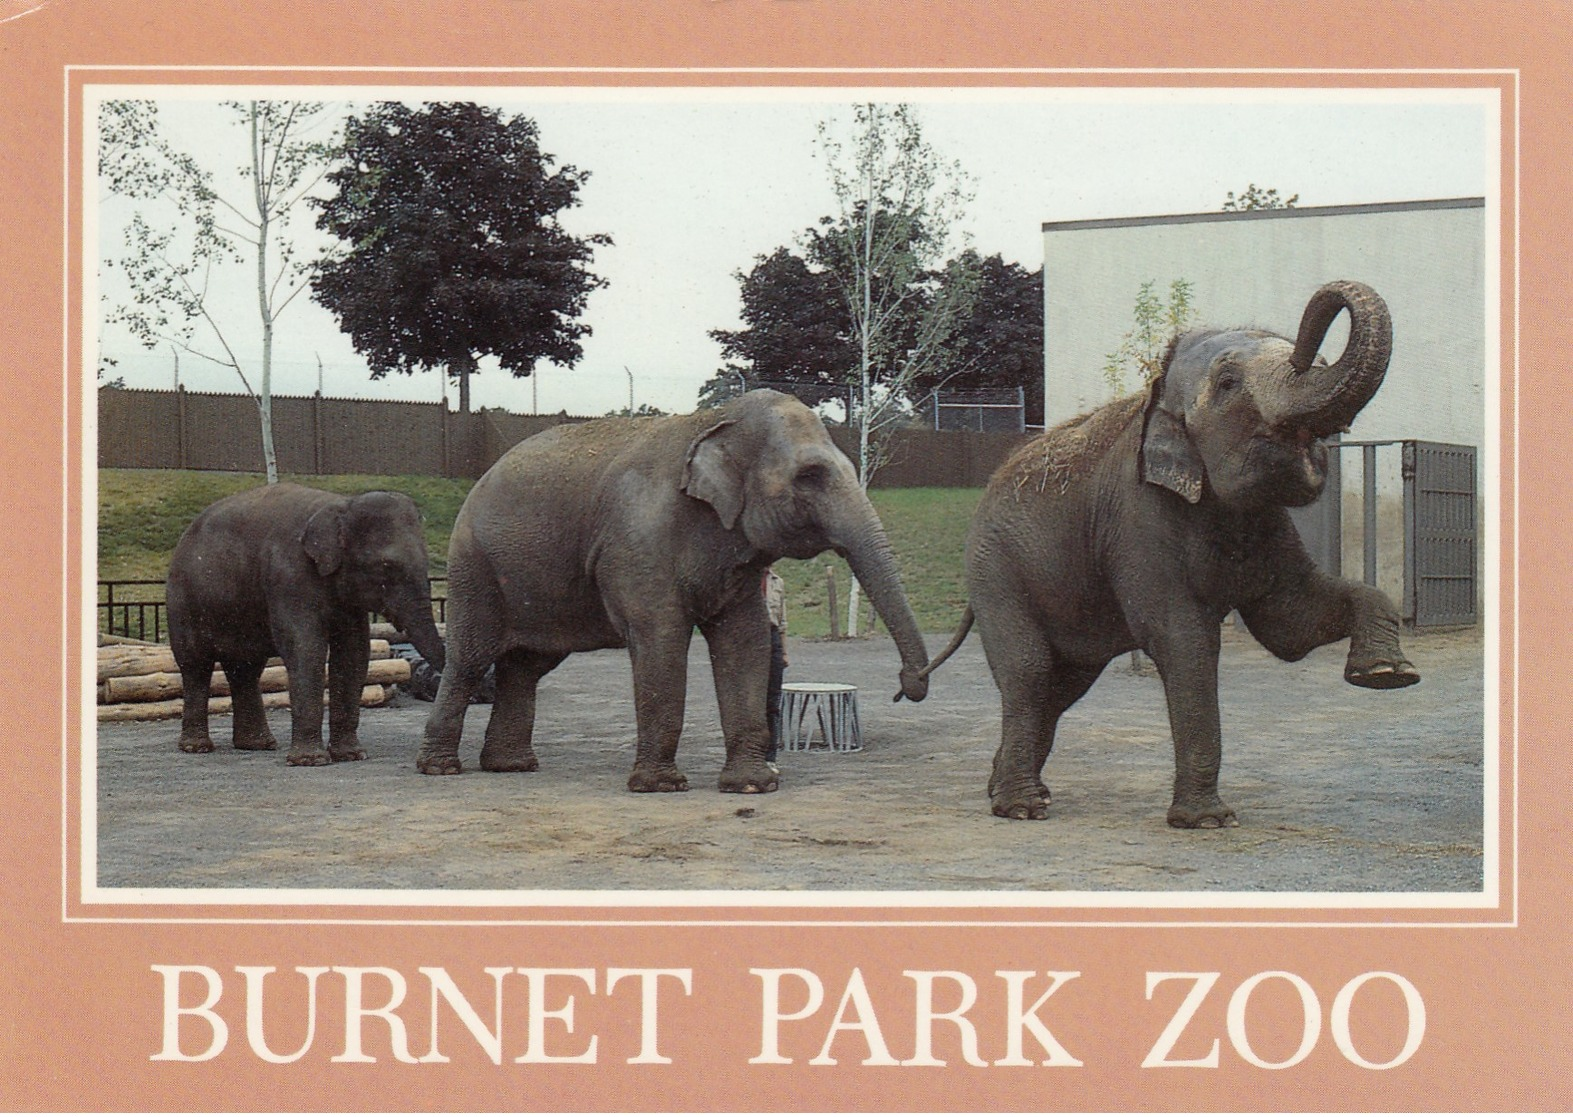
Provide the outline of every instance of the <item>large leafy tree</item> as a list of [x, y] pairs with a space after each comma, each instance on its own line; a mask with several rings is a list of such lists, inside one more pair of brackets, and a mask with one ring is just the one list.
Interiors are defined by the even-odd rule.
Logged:
[[1026, 423], [1042, 425], [1044, 410], [1044, 299], [1042, 267], [1032, 272], [995, 254], [976, 262], [976, 291], [967, 314], [959, 321], [946, 362], [917, 376], [913, 385], [920, 393], [940, 389], [963, 390], [1006, 390], [1024, 388]]
[[850, 339], [850, 322], [831, 276], [785, 246], [766, 256], [760, 256], [748, 273], [738, 272], [744, 328], [735, 331], [713, 330], [709, 335], [721, 344], [726, 366], [709, 386], [718, 400], [726, 397], [730, 388], [766, 384], [842, 389], [857, 356]]
[[541, 151], [536, 122], [471, 103], [428, 103], [419, 108], [386, 101], [349, 120], [336, 166], [327, 177], [338, 192], [320, 203], [319, 226], [339, 238], [342, 246], [321, 266], [312, 284], [315, 298], [336, 315], [357, 350], [367, 358], [374, 378], [441, 367], [458, 382], [460, 411], [469, 411], [469, 380], [482, 356], [494, 356], [502, 368], [519, 377], [530, 376], [539, 360], [570, 368], [579, 361], [590, 327], [579, 320], [591, 292], [606, 283], [588, 269], [596, 246], [612, 244], [607, 234], [572, 235], [560, 225], [559, 215], [575, 205], [588, 174]]

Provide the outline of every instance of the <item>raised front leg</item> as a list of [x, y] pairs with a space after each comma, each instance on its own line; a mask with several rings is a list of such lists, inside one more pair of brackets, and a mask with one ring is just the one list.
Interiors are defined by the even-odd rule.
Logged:
[[1155, 636], [1147, 650], [1153, 658], [1164, 685], [1175, 752], [1176, 771], [1173, 800], [1167, 816], [1169, 825], [1179, 828], [1213, 828], [1238, 826], [1236, 815], [1218, 796], [1218, 781], [1221, 763], [1221, 731], [1218, 698], [1219, 623], [1204, 616], [1175, 619], [1171, 610], [1169, 630]]
[[677, 625], [649, 625], [647, 629], [630, 633], [629, 648], [633, 678], [638, 741], [634, 767], [627, 783], [630, 792], [668, 792], [688, 790], [688, 781], [674, 762], [685, 712], [687, 656], [692, 630], [688, 623]]
[[366, 757], [358, 739], [358, 726], [361, 714], [360, 698], [365, 685], [369, 660], [369, 624], [365, 613], [357, 613], [355, 618], [338, 626], [332, 635], [328, 665], [329, 736], [328, 752], [333, 761], [359, 761]]
[[748, 793], [774, 792], [780, 780], [765, 762], [772, 738], [766, 702], [771, 664], [770, 626], [763, 597], [755, 594], [737, 603], [719, 618], [700, 627], [709, 649], [726, 751], [726, 761], [718, 779], [720, 792]]
[[1385, 593], [1363, 583], [1329, 576], [1315, 567], [1297, 536], [1287, 538], [1281, 529], [1276, 544], [1264, 550], [1264, 592], [1239, 605], [1239, 612], [1253, 636], [1273, 654], [1287, 661], [1296, 661], [1318, 647], [1346, 638], [1351, 640], [1343, 677], [1352, 684], [1381, 690], [1417, 684], [1420, 676], [1401, 650], [1399, 612]]
[[543, 654], [519, 647], [496, 660], [496, 693], [480, 756], [482, 770], [500, 772], [532, 772], [538, 770], [538, 760], [532, 745], [537, 690], [540, 679], [567, 658], [560, 654]]
[[239, 662], [229, 660], [222, 665], [231, 692], [233, 745], [238, 750], [270, 751], [277, 749], [277, 742], [267, 722], [261, 696], [260, 678], [265, 666], [265, 661]]

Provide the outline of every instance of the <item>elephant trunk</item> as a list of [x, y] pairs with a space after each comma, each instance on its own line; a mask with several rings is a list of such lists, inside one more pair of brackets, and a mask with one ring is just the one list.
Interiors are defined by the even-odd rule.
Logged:
[[[1392, 344], [1391, 316], [1383, 299], [1372, 288], [1352, 280], [1327, 283], [1314, 294], [1305, 309], [1293, 352], [1283, 375], [1256, 392], [1264, 417], [1274, 422], [1293, 422], [1321, 438], [1347, 428], [1381, 385], [1390, 360]], [[1317, 361], [1317, 352], [1333, 320], [1346, 308], [1350, 313], [1350, 336], [1343, 355], [1332, 365]]]
[[927, 679], [920, 674], [927, 665], [928, 656], [918, 623], [905, 596], [899, 571], [886, 534], [871, 503], [865, 494], [860, 492], [848, 502], [849, 512], [842, 524], [831, 526], [831, 541], [844, 556], [896, 643], [901, 659], [901, 696], [920, 702], [927, 694]]
[[433, 618], [429, 596], [414, 594], [400, 594], [398, 599], [387, 603], [383, 611], [396, 626], [406, 634], [418, 653], [439, 673], [445, 665], [445, 645]]

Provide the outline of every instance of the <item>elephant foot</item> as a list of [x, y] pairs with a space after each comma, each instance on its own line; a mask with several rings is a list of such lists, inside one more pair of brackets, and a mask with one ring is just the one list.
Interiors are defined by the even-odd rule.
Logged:
[[1206, 829], [1231, 828], [1239, 825], [1235, 812], [1214, 795], [1210, 800], [1199, 804], [1187, 804], [1176, 801], [1168, 811], [1167, 822], [1172, 827], [1183, 829]]
[[775, 792], [779, 786], [779, 776], [762, 759], [751, 763], [743, 762], [734, 765], [730, 763], [724, 766], [718, 781], [719, 791], [725, 793], [756, 794]]
[[504, 773], [525, 773], [538, 771], [539, 766], [538, 758], [532, 750], [506, 752], [500, 749], [493, 750], [483, 746], [479, 759], [480, 768], [485, 771]]
[[1016, 820], [1043, 820], [1048, 818], [1051, 797], [1048, 789], [1040, 780], [1031, 779], [996, 788], [991, 781], [990, 792], [992, 813], [998, 817]]
[[290, 752], [286, 759], [287, 765], [304, 767], [327, 766], [333, 762], [333, 758], [329, 752], [323, 749], [297, 749]]
[[192, 738], [182, 737], [179, 741], [179, 749], [184, 752], [194, 754], [212, 753], [216, 749], [210, 737], [204, 736], [199, 738]]
[[366, 752], [358, 747], [335, 747], [330, 747], [330, 756], [333, 762], [349, 762], [365, 760], [367, 756]]
[[628, 780], [628, 789], [632, 792], [686, 792], [689, 788], [687, 779], [674, 764], [644, 766], [636, 764]]
[[423, 774], [441, 776], [460, 775], [463, 769], [462, 762], [456, 753], [435, 753], [422, 750], [415, 762], [416, 770]]
[[1412, 664], [1402, 658], [1357, 662], [1351, 657], [1344, 670], [1344, 680], [1354, 685], [1374, 689], [1395, 689], [1417, 684], [1421, 677]]

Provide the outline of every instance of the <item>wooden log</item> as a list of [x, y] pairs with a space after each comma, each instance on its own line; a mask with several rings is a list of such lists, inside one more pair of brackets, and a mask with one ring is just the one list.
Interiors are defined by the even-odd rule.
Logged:
[[[98, 722], [116, 722], [166, 720], [182, 717], [184, 703], [179, 698], [167, 701], [122, 703], [97, 707]], [[364, 708], [384, 705], [388, 700], [388, 690], [380, 685], [368, 685], [362, 690], [361, 704]], [[289, 698], [286, 692], [263, 694], [262, 702], [265, 709], [277, 709], [288, 708]], [[232, 713], [232, 697], [210, 698], [209, 715], [226, 715]]]
[[[396, 643], [406, 643], [410, 642], [407, 634], [396, 626], [388, 622], [373, 622], [371, 626], [371, 635], [373, 639], [381, 639]], [[440, 636], [445, 636], [446, 623], [438, 623], [436, 627]]]
[[[97, 650], [97, 682], [102, 683], [108, 679], [179, 672], [171, 649], [165, 645], [110, 645]], [[388, 659], [392, 654], [389, 642], [383, 639], [372, 639], [369, 644], [369, 656], [373, 661]], [[283, 661], [274, 656], [266, 662], [268, 667], [277, 666]]]
[[[182, 677], [176, 672], [161, 672], [148, 675], [116, 677], [105, 680], [98, 688], [99, 704], [158, 701], [180, 698], [183, 693]], [[411, 669], [407, 661], [395, 657], [370, 660], [365, 682], [369, 684], [391, 685], [410, 681]], [[266, 668], [258, 681], [264, 694], [288, 690], [287, 670], [281, 665]], [[228, 696], [231, 692], [227, 677], [220, 671], [213, 674], [210, 683], [210, 697]]]

